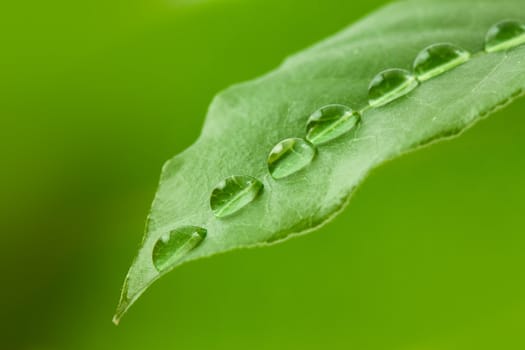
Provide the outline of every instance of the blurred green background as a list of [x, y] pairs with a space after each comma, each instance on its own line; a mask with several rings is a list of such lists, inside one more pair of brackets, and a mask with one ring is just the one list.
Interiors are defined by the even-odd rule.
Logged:
[[209, 103], [215, 93], [233, 83], [253, 78], [277, 66], [284, 57], [337, 31], [381, 5], [383, 1], [356, 2], [337, 0], [151, 0], [31, 1], [2, 3], [0, 14], [0, 151], [2, 162], [0, 174], [0, 349], [89, 349], [388, 349], [411, 350], [473, 349], [525, 349], [524, 211], [525, 207], [525, 100], [519, 101], [476, 126], [461, 137], [406, 156], [377, 168], [359, 190], [345, 213], [317, 232], [270, 248], [241, 250], [185, 265], [154, 285], [116, 328], [111, 321], [123, 278], [140, 242], [143, 226], [163, 162], [192, 143], [198, 135]]

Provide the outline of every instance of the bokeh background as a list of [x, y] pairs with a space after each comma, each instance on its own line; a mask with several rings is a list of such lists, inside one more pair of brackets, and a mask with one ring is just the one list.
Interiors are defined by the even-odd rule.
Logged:
[[192, 143], [198, 135], [209, 103], [215, 93], [233, 83], [253, 78], [277, 66], [284, 57], [328, 36], [384, 3], [380, 0], [362, 2], [335, 0], [150, 0], [28, 1], [3, 2], [0, 14], [0, 348], [12, 350], [85, 349], [394, 349], [398, 350], [525, 349], [525, 215], [525, 100], [519, 101], [471, 129], [459, 139], [440, 143], [383, 165], [372, 173], [343, 214], [319, 231], [270, 248], [241, 250], [184, 265], [157, 283], [141, 298], [117, 328], [111, 322], [123, 278], [141, 239], [143, 226], [163, 162]]

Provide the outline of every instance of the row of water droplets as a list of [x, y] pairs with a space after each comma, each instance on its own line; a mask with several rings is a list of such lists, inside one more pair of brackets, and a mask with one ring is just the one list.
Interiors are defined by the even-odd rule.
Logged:
[[[274, 179], [278, 180], [296, 173], [309, 165], [313, 160], [317, 152], [317, 147], [352, 131], [362, 122], [362, 115], [367, 109], [383, 106], [409, 93], [421, 83], [453, 69], [469, 60], [472, 55], [468, 51], [449, 43], [438, 43], [427, 47], [420, 52], [414, 61], [412, 71], [401, 69], [389, 69], [379, 73], [372, 80], [368, 89], [369, 105], [358, 111], [344, 105], [334, 104], [321, 107], [310, 116], [306, 124], [306, 138], [288, 138], [277, 143], [270, 152], [267, 161], [269, 172]], [[263, 183], [254, 177], [243, 175], [227, 177], [213, 189], [210, 199], [210, 207], [216, 217], [221, 218], [234, 214], [255, 200], [263, 190]], [[206, 238], [207, 230], [196, 226], [185, 226], [171, 231], [160, 238], [153, 247], [152, 258], [153, 264], [159, 272], [167, 270], [186, 254], [196, 248]], [[525, 24], [516, 21], [506, 20], [493, 25], [486, 34], [484, 52], [488, 53], [507, 50], [525, 43]]]

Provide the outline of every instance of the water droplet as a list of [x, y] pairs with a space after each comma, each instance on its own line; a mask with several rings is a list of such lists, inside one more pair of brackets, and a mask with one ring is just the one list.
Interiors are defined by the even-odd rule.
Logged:
[[360, 115], [349, 107], [338, 104], [332, 104], [320, 108], [311, 115], [307, 123], [307, 134], [306, 139], [316, 145], [328, 142], [352, 130], [360, 121]]
[[525, 43], [525, 25], [517, 21], [509, 20], [504, 20], [492, 26], [487, 33], [485, 39], [485, 52], [492, 52], [506, 50], [520, 45]]
[[194, 226], [186, 226], [173, 230], [159, 238], [154, 247], [152, 255], [153, 264], [159, 272], [166, 270], [181, 258], [200, 244], [206, 236], [207, 230], [203, 228]]
[[273, 148], [268, 157], [268, 164], [269, 170], [273, 178], [278, 179], [283, 178], [299, 171], [311, 163], [316, 153], [314, 146], [307, 141], [299, 138], [289, 138], [280, 142]]
[[210, 199], [210, 206], [216, 217], [224, 217], [232, 214], [240, 210], [255, 199], [263, 188], [263, 184], [258, 180], [249, 176], [231, 176], [219, 183], [212, 192]]
[[415, 73], [419, 81], [425, 81], [452, 69], [464, 63], [469, 60], [470, 56], [469, 52], [455, 45], [447, 43], [437, 43], [429, 46], [422, 50], [417, 56], [414, 62], [413, 67]]
[[407, 94], [418, 86], [417, 80], [409, 71], [401, 69], [388, 69], [376, 75], [370, 84], [368, 89], [369, 103], [372, 107], [377, 107], [385, 105], [402, 96]]

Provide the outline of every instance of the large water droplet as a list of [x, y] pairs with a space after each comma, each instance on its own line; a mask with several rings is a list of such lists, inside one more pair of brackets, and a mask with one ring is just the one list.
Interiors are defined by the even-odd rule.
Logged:
[[271, 151], [267, 160], [269, 170], [273, 178], [278, 179], [288, 176], [302, 169], [311, 163], [316, 153], [314, 146], [307, 141], [299, 138], [289, 138], [278, 143]]
[[401, 69], [388, 69], [376, 75], [370, 84], [368, 90], [369, 100], [369, 104], [374, 107], [377, 107], [385, 105], [402, 96], [407, 94], [418, 86], [417, 80], [409, 71]]
[[506, 50], [520, 45], [525, 43], [525, 25], [517, 21], [509, 20], [504, 20], [492, 26], [487, 33], [485, 39], [485, 52], [492, 52]]
[[419, 81], [425, 81], [452, 69], [464, 63], [469, 60], [470, 56], [469, 52], [455, 45], [447, 43], [437, 43], [429, 46], [422, 50], [417, 56], [412, 67]]
[[216, 217], [224, 217], [232, 214], [238, 211], [254, 200], [259, 194], [263, 187], [263, 184], [258, 180], [249, 176], [231, 176], [219, 183], [212, 192], [210, 199], [210, 206]]
[[360, 115], [349, 107], [338, 104], [332, 104], [320, 108], [311, 115], [307, 123], [307, 134], [306, 139], [316, 145], [328, 142], [352, 130], [360, 122]]
[[166, 270], [181, 258], [200, 244], [206, 236], [207, 230], [203, 228], [194, 226], [186, 226], [173, 230], [159, 238], [154, 247], [152, 255], [153, 264], [159, 272]]

